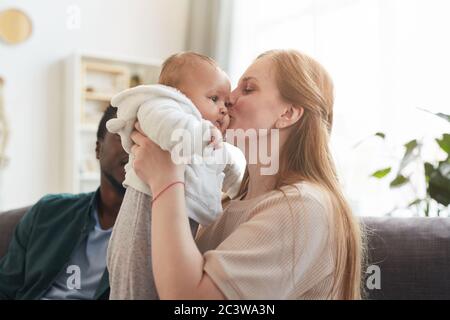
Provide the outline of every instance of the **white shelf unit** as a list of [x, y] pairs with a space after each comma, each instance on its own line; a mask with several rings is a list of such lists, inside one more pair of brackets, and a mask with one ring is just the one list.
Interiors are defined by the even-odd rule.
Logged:
[[63, 162], [61, 178], [63, 191], [73, 193], [94, 191], [100, 184], [100, 170], [98, 161], [95, 153], [96, 135], [99, 122], [113, 95], [136, 84], [136, 75], [140, 80], [140, 84], [152, 84], [157, 83], [162, 62], [158, 60], [119, 56], [111, 56], [106, 54], [77, 52], [68, 57], [65, 63], [65, 100], [63, 122]]

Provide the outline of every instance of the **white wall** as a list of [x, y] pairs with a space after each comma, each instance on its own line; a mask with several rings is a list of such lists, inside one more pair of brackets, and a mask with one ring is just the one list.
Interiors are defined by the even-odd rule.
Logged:
[[[62, 131], [61, 121], [63, 105], [63, 60], [75, 50], [148, 58], [164, 59], [168, 54], [185, 49], [187, 23], [189, 11], [189, 0], [21, 0], [1, 0], [0, 10], [12, 7], [23, 9], [33, 21], [33, 36], [24, 43], [12, 46], [0, 42], [0, 76], [5, 79], [5, 104], [11, 132], [7, 153], [11, 163], [0, 173], [0, 210], [31, 204], [47, 193], [56, 193], [60, 191], [61, 181], [59, 174], [62, 167], [61, 162], [62, 142], [60, 138]], [[72, 4], [80, 8], [81, 22], [79, 29], [67, 28], [68, 9]]]

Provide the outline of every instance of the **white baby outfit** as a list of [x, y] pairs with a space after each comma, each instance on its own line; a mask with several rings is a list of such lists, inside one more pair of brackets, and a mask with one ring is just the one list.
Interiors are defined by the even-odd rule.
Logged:
[[[124, 186], [129, 186], [147, 195], [151, 195], [150, 189], [136, 174], [132, 167], [133, 159], [131, 152], [132, 143], [130, 135], [137, 120], [144, 133], [164, 150], [173, 151], [175, 147], [180, 155], [184, 156], [192, 162], [196, 161], [204, 163], [191, 163], [186, 166], [185, 179], [185, 189], [187, 213], [189, 217], [202, 225], [209, 225], [222, 211], [221, 201], [222, 197], [222, 191], [232, 198], [237, 194], [243, 176], [245, 161], [241, 152], [235, 147], [227, 143], [222, 143], [220, 148], [215, 150], [209, 142], [213, 136], [216, 142], [222, 138], [220, 131], [208, 120], [202, 119], [201, 114], [189, 98], [175, 88], [163, 85], [143, 85], [122, 91], [111, 100], [111, 105], [117, 108], [117, 118], [107, 121], [107, 127], [110, 132], [119, 134], [125, 151], [130, 154], [129, 161], [125, 167], [126, 175]], [[186, 133], [189, 137], [175, 137], [177, 133]], [[211, 163], [204, 161], [206, 156]]]

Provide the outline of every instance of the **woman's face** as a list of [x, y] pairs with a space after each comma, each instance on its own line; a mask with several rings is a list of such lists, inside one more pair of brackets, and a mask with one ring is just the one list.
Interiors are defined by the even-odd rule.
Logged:
[[245, 130], [252, 129], [270, 129], [274, 128], [275, 122], [283, 112], [283, 108], [286, 104], [281, 98], [279, 91], [276, 84], [275, 73], [275, 68], [272, 61], [266, 56], [255, 61], [246, 71], [242, 76], [238, 84], [237, 88], [233, 90], [230, 96], [230, 105], [229, 110], [230, 122], [229, 129], [241, 129]]

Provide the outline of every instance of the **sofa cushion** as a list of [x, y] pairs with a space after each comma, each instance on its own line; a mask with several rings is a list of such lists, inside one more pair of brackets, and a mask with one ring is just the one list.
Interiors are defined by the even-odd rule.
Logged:
[[[366, 293], [365, 298], [370, 299], [450, 299], [450, 218], [407, 218], [377, 217], [363, 217], [362, 221], [366, 229], [368, 248], [368, 265], [364, 268], [375, 265], [379, 268], [380, 289], [374, 288], [368, 289], [365, 282]], [[0, 213], [0, 258], [5, 254], [8, 247], [15, 228], [17, 224], [30, 207], [18, 209]], [[374, 274], [366, 274], [370, 276]]]
[[367, 299], [450, 299], [450, 218], [399, 218], [385, 217], [381, 218], [367, 217], [362, 220], [367, 227], [368, 245], [368, 265], [377, 265], [380, 269], [380, 289], [367, 290]]

